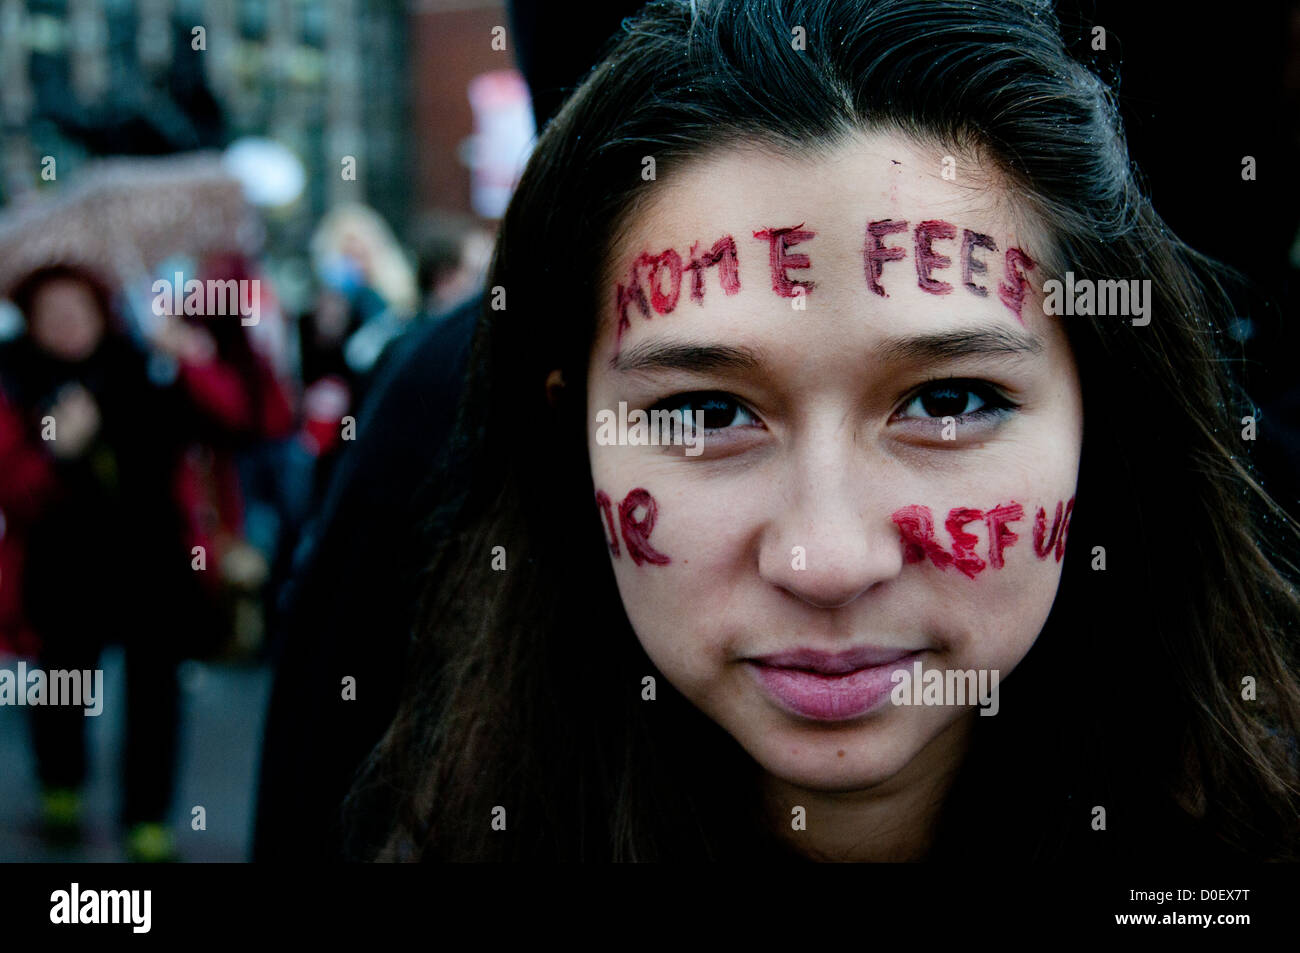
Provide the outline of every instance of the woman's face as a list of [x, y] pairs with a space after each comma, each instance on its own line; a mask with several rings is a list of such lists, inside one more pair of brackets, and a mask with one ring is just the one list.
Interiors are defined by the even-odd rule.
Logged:
[[94, 294], [84, 282], [71, 278], [58, 278], [45, 282], [32, 296], [28, 323], [30, 336], [40, 348], [65, 361], [80, 362], [90, 357], [96, 350], [104, 334], [104, 319]]
[[[661, 674], [784, 784], [828, 792], [863, 791], [951, 766], [974, 716], [974, 700], [899, 681], [918, 672], [974, 672], [988, 692], [1018, 664], [1038, 636], [1057, 592], [1063, 538], [1077, 478], [1082, 429], [1081, 387], [1063, 326], [1040, 307], [1045, 238], [990, 173], [892, 135], [862, 134], [825, 157], [781, 158], [761, 151], [720, 153], [653, 185], [609, 263], [599, 333], [590, 361], [587, 400], [590, 457], [597, 496], [591, 512], [604, 529], [623, 603], [635, 633]], [[639, 410], [703, 411], [703, 445], [640, 445]]]

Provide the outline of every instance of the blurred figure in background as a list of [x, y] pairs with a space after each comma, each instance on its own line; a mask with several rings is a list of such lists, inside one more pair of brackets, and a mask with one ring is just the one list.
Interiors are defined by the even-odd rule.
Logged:
[[365, 205], [352, 203], [337, 206], [323, 218], [311, 241], [311, 252], [317, 274], [322, 282], [345, 297], [359, 317], [359, 328], [346, 341], [344, 353], [348, 365], [358, 376], [367, 374], [387, 344], [402, 332], [420, 304], [415, 274], [389, 226], [377, 212]]
[[344, 356], [344, 346], [347, 338], [360, 327], [360, 313], [354, 310], [347, 296], [339, 290], [328, 286], [322, 286], [317, 290], [312, 310], [303, 316], [299, 323], [299, 348], [302, 384], [306, 387], [327, 376], [335, 376], [350, 384], [354, 382], [355, 374], [348, 366]]
[[[410, 349], [420, 347], [416, 340], [428, 337], [428, 326], [448, 318], [482, 293], [484, 281], [494, 248], [494, 235], [471, 218], [454, 212], [441, 211], [427, 217], [415, 231], [415, 242], [421, 311], [412, 320], [408, 321], [384, 347], [360, 386], [368, 390], [371, 384], [386, 379], [388, 365], [403, 360]], [[362, 391], [358, 390], [358, 407]]]
[[319, 285], [312, 310], [299, 323], [299, 350], [303, 391], [303, 424], [299, 443], [315, 460], [307, 511], [315, 512], [345, 444], [342, 434], [342, 419], [358, 409], [369, 382], [377, 375], [379, 361], [392, 342], [406, 333], [419, 304], [419, 288], [407, 258], [385, 220], [370, 207], [356, 203], [337, 206], [318, 224], [310, 246]]
[[[420, 321], [387, 351], [358, 418], [356, 445], [341, 458], [317, 516], [301, 544], [285, 599], [287, 605], [283, 637], [275, 648], [276, 680], [266, 723], [254, 848], [254, 860], [336, 860], [349, 856], [341, 824], [341, 808], [358, 768], [392, 721], [406, 663], [406, 651], [420, 590], [419, 573], [438, 528], [424, 525], [430, 499], [453, 499], [465, 488], [449, 444], [474, 328], [485, 301], [480, 291], [437, 319]], [[532, 94], [537, 127], [543, 127], [592, 63], [609, 35], [640, 5], [639, 0], [621, 0], [582, 18], [555, 17], [543, 12], [540, 0], [517, 0], [509, 5], [516, 54]], [[421, 293], [437, 302], [460, 282], [443, 283], [444, 263], [453, 257], [416, 238], [423, 262]], [[352, 675], [360, 689], [354, 701], [339, 705], [339, 678]]]
[[[296, 452], [291, 438], [297, 428], [291, 386], [278, 375], [270, 359], [256, 348], [243, 314], [203, 314], [174, 317], [169, 327], [185, 336], [169, 349], [179, 362], [178, 382], [197, 411], [177, 475], [176, 490], [184, 513], [186, 547], [202, 546], [209, 560], [208, 571], [201, 576], [217, 630], [206, 633], [211, 646], [233, 637], [223, 649], [241, 657], [255, 653], [263, 642], [266, 625], [264, 597], [273, 599], [278, 567], [287, 566], [287, 554], [310, 499], [311, 458]], [[211, 255], [199, 265], [200, 282], [257, 282], [260, 295], [264, 279], [246, 257], [237, 254]]]
[[441, 212], [427, 220], [417, 231], [418, 280], [422, 301], [421, 316], [435, 318], [446, 314], [480, 291], [491, 257], [494, 245], [494, 236], [471, 219], [455, 213]]
[[312, 311], [303, 315], [298, 324], [298, 343], [303, 391], [303, 422], [301, 444], [314, 461], [310, 512], [314, 510], [343, 445], [340, 421], [355, 407], [363, 377], [350, 367], [344, 353], [347, 340], [361, 327], [361, 313], [342, 290], [323, 284], [317, 290]]
[[[24, 334], [0, 346], [0, 505], [5, 515], [12, 563], [21, 553], [21, 570], [0, 578], [10, 600], [20, 578], [23, 622], [10, 612], [10, 625], [39, 639], [38, 662], [43, 670], [94, 670], [104, 642], [120, 641], [125, 647], [126, 687], [125, 785], [121, 819], [128, 830], [128, 856], [140, 860], [165, 860], [174, 857], [173, 838], [165, 823], [173, 789], [179, 717], [177, 671], [187, 626], [195, 617], [195, 580], [170, 486], [185, 415], [175, 393], [150, 383], [146, 355], [132, 344], [115, 315], [110, 290], [89, 271], [63, 265], [41, 268], [20, 280], [9, 295], [25, 317]], [[86, 775], [85, 713], [81, 707], [45, 705], [30, 708], [45, 833], [58, 842], [78, 837], [82, 811], [80, 789]], [[162, 344], [180, 347], [183, 339], [172, 335]]]

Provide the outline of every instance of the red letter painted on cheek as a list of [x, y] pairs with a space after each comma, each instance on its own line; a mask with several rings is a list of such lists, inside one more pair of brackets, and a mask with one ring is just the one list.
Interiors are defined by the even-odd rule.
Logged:
[[690, 250], [691, 259], [686, 268], [692, 272], [692, 282], [691, 297], [702, 305], [704, 296], [703, 270], [714, 265], [719, 265], [718, 277], [722, 288], [727, 295], [735, 295], [740, 289], [736, 243], [731, 235], [725, 235], [714, 244], [710, 251], [701, 256], [697, 252], [699, 243], [695, 242]]
[[936, 252], [931, 247], [933, 241], [953, 239], [956, 237], [956, 226], [941, 220], [927, 220], [919, 224], [915, 230], [915, 261], [918, 278], [918, 284], [921, 289], [933, 294], [942, 295], [950, 293], [953, 286], [949, 283], [931, 278], [932, 270], [945, 268], [951, 264], [951, 258]]
[[988, 511], [985, 515], [989, 536], [989, 563], [994, 568], [1001, 568], [1004, 564], [1003, 551], [1018, 540], [1018, 535], [1009, 529], [1007, 524], [1024, 518], [1022, 505], [1012, 502], [1004, 505], [999, 505]]
[[1071, 497], [1065, 508], [1065, 512], [1060, 533], [1057, 540], [1055, 557], [1058, 562], [1062, 559], [1064, 553], [1066, 542], [1066, 537], [1070, 522], [1075, 497]]
[[901, 508], [892, 514], [891, 518], [899, 528], [904, 554], [904, 562], [911, 563], [921, 561], [928, 556], [936, 566], [943, 568], [951, 564], [954, 558], [934, 539], [933, 517], [929, 508], [919, 505], [910, 505]]
[[798, 294], [795, 287], [802, 287], [805, 294], [812, 290], [815, 283], [810, 280], [793, 280], [785, 273], [788, 268], [810, 268], [809, 256], [801, 253], [789, 254], [786, 250], [791, 246], [808, 240], [816, 236], [814, 231], [803, 230], [803, 222], [799, 226], [767, 229], [753, 232], [754, 238], [770, 241], [770, 264], [773, 290], [782, 297], [793, 298]]
[[[619, 506], [619, 518], [622, 534], [630, 555], [638, 566], [645, 562], [657, 565], [668, 565], [671, 561], [669, 557], [655, 550], [648, 541], [657, 517], [657, 504], [649, 492], [642, 488], [636, 488], [629, 492]], [[642, 506], [646, 511], [645, 517], [639, 521], [634, 518], [635, 511]]]
[[972, 578], [985, 568], [985, 562], [973, 553], [973, 549], [978, 541], [978, 537], [964, 530], [964, 526], [971, 522], [984, 519], [982, 510], [966, 508], [955, 508], [950, 511], [946, 520], [946, 527], [953, 540], [954, 562], [957, 569]]
[[886, 247], [881, 240], [883, 236], [907, 230], [907, 221], [881, 220], [867, 224], [867, 241], [864, 247], [864, 263], [869, 286], [872, 291], [882, 297], [888, 296], [879, 281], [883, 270], [883, 262], [903, 259], [905, 252], [903, 248]]
[[1005, 263], [1005, 275], [1008, 281], [999, 284], [999, 294], [1002, 301], [1015, 315], [1020, 323], [1025, 324], [1020, 314], [1023, 301], [1030, 284], [1020, 268], [1021, 265], [1026, 270], [1034, 269], [1035, 263], [1019, 248], [1011, 247], [1006, 250]]
[[1046, 511], [1040, 506], [1035, 517], [1034, 534], [1034, 550], [1039, 559], [1045, 559], [1055, 548], [1055, 557], [1058, 562], [1063, 558], [1066, 535], [1075, 499], [1071, 497], [1064, 505], [1064, 517], [1062, 501], [1058, 501], [1050, 535], [1046, 530]]
[[611, 501], [608, 495], [603, 490], [597, 490], [595, 496], [596, 502], [603, 512], [609, 535], [608, 544], [611, 554], [615, 557], [620, 556], [616, 530], [614, 525]]
[[1033, 544], [1036, 555], [1041, 559], [1045, 558], [1050, 553], [1058, 538], [1060, 532], [1063, 506], [1062, 502], [1058, 501], [1050, 535], [1046, 532], [1046, 512], [1044, 508], [1040, 507], [1037, 512], [1034, 523]]

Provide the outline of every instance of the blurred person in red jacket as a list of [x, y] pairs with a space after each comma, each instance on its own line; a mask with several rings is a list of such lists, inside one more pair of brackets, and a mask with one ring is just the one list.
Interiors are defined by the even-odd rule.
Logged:
[[272, 297], [266, 280], [246, 256], [232, 253], [208, 256], [200, 265], [198, 279], [203, 287], [236, 282], [239, 313], [229, 313], [208, 297], [202, 313], [174, 318], [165, 326], [161, 345], [178, 360], [178, 383], [198, 412], [199, 423], [187, 440], [174, 487], [185, 517], [187, 546], [202, 546], [212, 571], [202, 577], [208, 596], [222, 610], [214, 616], [230, 623], [235, 654], [246, 655], [261, 645], [265, 623], [263, 597], [271, 582], [272, 565], [285, 559], [281, 550], [290, 544], [307, 501], [311, 460], [288, 452], [297, 428], [296, 395], [249, 333]]
[[[134, 345], [115, 314], [109, 288], [91, 272], [67, 264], [41, 268], [20, 280], [8, 295], [24, 316], [26, 332], [0, 346], [0, 504], [5, 524], [4, 564], [0, 573], [0, 640], [37, 657], [42, 670], [95, 670], [105, 642], [122, 642], [125, 652], [125, 778], [122, 819], [128, 830], [128, 854], [137, 859], [167, 859], [175, 853], [165, 821], [172, 794], [179, 717], [176, 667], [195, 608], [196, 582], [170, 490], [179, 448], [178, 438], [190, 425], [186, 402], [177, 388], [155, 386], [148, 375], [148, 355]], [[85, 709], [68, 705], [41, 705], [30, 710], [46, 833], [62, 841], [76, 837], [81, 823], [80, 789], [86, 774]]]

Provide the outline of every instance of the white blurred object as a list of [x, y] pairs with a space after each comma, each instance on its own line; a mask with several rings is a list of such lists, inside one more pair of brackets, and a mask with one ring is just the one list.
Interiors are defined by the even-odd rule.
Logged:
[[242, 184], [247, 201], [259, 207], [274, 207], [290, 204], [302, 194], [305, 183], [305, 175], [302, 163], [293, 152], [281, 144], [272, 140], [258, 137], [244, 137], [231, 144], [223, 154], [222, 163], [227, 172]]
[[304, 416], [314, 420], [336, 422], [347, 412], [349, 401], [349, 389], [340, 379], [332, 375], [327, 375], [310, 384], [304, 392], [303, 404]]
[[496, 219], [503, 215], [533, 146], [536, 129], [527, 86], [521, 74], [514, 70], [501, 70], [477, 75], [469, 84], [468, 93], [473, 113], [475, 129], [470, 145], [468, 160], [471, 170], [471, 204], [476, 213], [485, 218]]
[[385, 304], [404, 318], [414, 313], [419, 303], [415, 272], [388, 224], [375, 210], [361, 203], [347, 203], [333, 207], [321, 220], [313, 234], [310, 245], [313, 265], [320, 281], [349, 296], [366, 286], [379, 295]]
[[0, 210], [0, 287], [5, 288], [40, 266], [64, 263], [91, 269], [112, 283], [130, 282], [170, 256], [182, 254], [198, 257], [208, 253], [255, 253], [261, 230], [256, 213], [245, 198], [241, 184], [226, 170], [215, 153], [194, 153], [163, 157], [97, 160], [84, 166], [72, 181], [27, 204]]
[[344, 359], [349, 368], [358, 375], [367, 374], [378, 360], [388, 343], [400, 335], [406, 328], [406, 320], [391, 309], [387, 309], [366, 322], [348, 338], [344, 346]]

